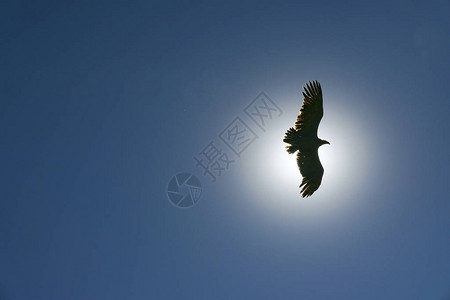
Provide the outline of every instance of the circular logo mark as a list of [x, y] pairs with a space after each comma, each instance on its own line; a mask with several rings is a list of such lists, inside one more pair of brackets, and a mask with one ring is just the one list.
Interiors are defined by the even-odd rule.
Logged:
[[190, 173], [179, 173], [171, 178], [168, 184], [167, 190], [167, 194], [170, 202], [175, 206], [181, 208], [187, 208], [191, 207], [196, 204], [199, 200], [201, 195], [202, 190], [200, 181], [197, 177]]

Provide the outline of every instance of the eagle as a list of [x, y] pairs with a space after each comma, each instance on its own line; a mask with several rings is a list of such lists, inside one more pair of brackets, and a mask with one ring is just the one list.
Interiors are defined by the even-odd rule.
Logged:
[[318, 138], [317, 133], [319, 124], [323, 116], [323, 102], [321, 84], [317, 80], [308, 82], [302, 93], [304, 97], [303, 104], [301, 108], [295, 124], [295, 129], [292, 127], [288, 129], [283, 140], [287, 144], [286, 149], [289, 154], [297, 153], [297, 164], [303, 178], [299, 188], [301, 188], [300, 193], [302, 197], [309, 197], [318, 189], [321, 183], [324, 171], [318, 155], [318, 149], [321, 145], [330, 144], [328, 141]]

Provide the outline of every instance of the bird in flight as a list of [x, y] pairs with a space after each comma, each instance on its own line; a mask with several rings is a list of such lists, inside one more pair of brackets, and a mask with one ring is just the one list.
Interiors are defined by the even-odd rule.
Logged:
[[319, 82], [317, 80], [312, 82], [307, 83], [303, 92], [304, 100], [295, 124], [295, 130], [292, 126], [285, 134], [284, 142], [289, 144], [286, 148], [287, 152], [291, 154], [297, 152], [297, 162], [300, 172], [303, 177], [302, 181], [299, 187], [301, 189], [300, 193], [302, 197], [309, 197], [318, 189], [321, 183], [324, 171], [318, 155], [318, 149], [321, 145], [330, 144], [328, 141], [320, 139], [317, 135], [318, 127], [323, 115], [323, 105], [322, 90]]

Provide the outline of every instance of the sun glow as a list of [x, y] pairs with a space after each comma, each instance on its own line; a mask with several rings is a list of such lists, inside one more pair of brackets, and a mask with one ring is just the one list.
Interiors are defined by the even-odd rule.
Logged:
[[325, 171], [320, 188], [310, 198], [302, 198], [299, 194], [299, 187], [302, 177], [298, 169], [295, 154], [288, 154], [285, 149], [286, 145], [283, 141], [285, 131], [294, 124], [299, 109], [298, 102], [295, 107], [285, 109], [286, 113], [278, 120], [274, 120], [267, 132], [262, 134], [254, 147], [262, 150], [253, 152], [251, 156], [243, 159], [243, 174], [247, 189], [251, 193], [254, 204], [260, 207], [267, 208], [274, 212], [278, 211], [283, 217], [304, 215], [310, 217], [330, 213], [339, 208], [345, 209], [346, 205], [355, 200], [355, 194], [368, 182], [369, 158], [369, 146], [361, 127], [351, 123], [357, 121], [347, 112], [331, 107], [325, 107], [325, 115], [319, 128], [319, 137], [328, 141], [332, 145], [324, 145], [319, 148], [319, 156]]

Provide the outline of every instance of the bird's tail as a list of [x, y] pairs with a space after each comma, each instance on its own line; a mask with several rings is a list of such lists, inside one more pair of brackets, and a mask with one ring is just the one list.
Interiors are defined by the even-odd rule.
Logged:
[[291, 145], [287, 146], [286, 147], [287, 152], [291, 154], [296, 152], [296, 151], [300, 149], [296, 146], [296, 130], [292, 127], [288, 129], [285, 134], [285, 138], [282, 140], [286, 143], [290, 144]]

